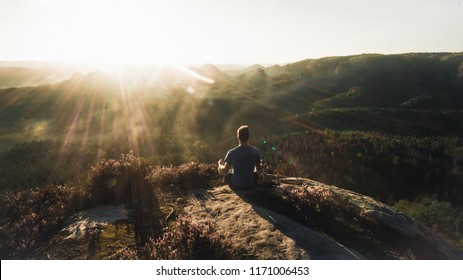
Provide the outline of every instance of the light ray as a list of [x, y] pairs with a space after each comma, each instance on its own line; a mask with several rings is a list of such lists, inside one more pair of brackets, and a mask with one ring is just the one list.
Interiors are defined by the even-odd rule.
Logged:
[[213, 79], [203, 76], [196, 72], [184, 66], [177, 64], [171, 64], [175, 69], [179, 70], [184, 73], [194, 78], [204, 82], [208, 84], [214, 84], [215, 82]]

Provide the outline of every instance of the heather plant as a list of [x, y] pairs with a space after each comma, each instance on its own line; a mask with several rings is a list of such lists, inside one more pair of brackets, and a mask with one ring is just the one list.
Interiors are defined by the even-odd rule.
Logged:
[[316, 224], [325, 224], [329, 220], [339, 215], [341, 209], [336, 204], [334, 193], [328, 188], [317, 185], [313, 186], [308, 182], [300, 186], [296, 186], [290, 189], [290, 190], [287, 194], [292, 202], [306, 218], [310, 218], [311, 221]]
[[11, 192], [4, 195], [0, 204], [0, 255], [1, 259], [18, 257], [22, 253], [32, 248], [53, 231], [71, 215], [75, 212], [86, 207], [89, 200], [89, 194], [83, 187], [70, 185], [64, 186], [49, 185], [41, 188], [24, 190], [20, 192]]
[[261, 172], [259, 172], [258, 185], [265, 188], [270, 188], [275, 186], [279, 184], [278, 179], [282, 173], [278, 172], [278, 170], [274, 170], [273, 166], [269, 164], [266, 162], [261, 162]]
[[159, 236], [162, 232], [162, 225], [160, 221], [160, 211], [158, 202], [154, 190], [147, 177], [149, 168], [146, 162], [130, 153], [128, 154], [122, 154], [119, 159], [113, 159], [103, 160], [90, 168], [87, 187], [92, 196], [94, 204], [109, 203], [126, 203], [130, 210], [130, 218], [134, 221], [136, 242], [139, 245], [143, 244], [153, 237]]
[[136, 247], [132, 246], [128, 246], [130, 247], [127, 247], [120, 249], [117, 250], [115, 255], [115, 259], [124, 260], [136, 260], [140, 259], [139, 253]]
[[169, 231], [165, 232], [161, 238], [155, 240], [151, 239], [143, 249], [143, 258], [150, 259], [171, 259], [194, 260], [217, 259], [237, 259], [237, 253], [223, 235], [216, 232], [213, 224], [209, 222], [201, 223], [193, 222], [191, 218], [183, 217], [179, 217], [174, 226]]
[[164, 166], [157, 166], [152, 169], [148, 177], [150, 183], [165, 190], [182, 194], [189, 190], [199, 187], [207, 187], [210, 181], [219, 179], [219, 177], [216, 168], [213, 164], [203, 164], [192, 162], [176, 166], [172, 166], [168, 167]]
[[95, 203], [115, 203], [126, 202], [131, 198], [130, 193], [132, 188], [136, 188], [143, 184], [146, 184], [145, 179], [147, 175], [148, 166], [144, 161], [130, 153], [131, 154], [122, 154], [119, 159], [107, 159], [102, 160], [97, 164], [91, 167], [88, 176], [88, 188]]

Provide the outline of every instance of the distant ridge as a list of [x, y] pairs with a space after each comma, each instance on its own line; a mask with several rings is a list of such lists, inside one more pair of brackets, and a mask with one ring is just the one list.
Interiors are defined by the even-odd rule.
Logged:
[[223, 72], [216, 66], [212, 64], [206, 64], [198, 68], [194, 68], [193, 71], [194, 71], [204, 78], [213, 80], [214, 82], [221, 81], [225, 81], [230, 79], [230, 76]]
[[259, 64], [254, 64], [245, 68], [240, 69], [224, 70], [224, 72], [231, 76], [238, 76], [245, 73], [250, 72], [254, 72], [258, 69], [265, 69], [265, 67]]

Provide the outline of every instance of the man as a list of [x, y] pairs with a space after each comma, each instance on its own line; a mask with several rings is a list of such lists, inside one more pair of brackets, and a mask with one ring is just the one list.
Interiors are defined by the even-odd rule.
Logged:
[[[247, 125], [242, 125], [237, 131], [237, 138], [239, 142], [238, 146], [228, 151], [224, 160], [220, 159], [218, 162], [218, 170], [220, 174], [225, 175], [226, 182], [229, 183], [232, 188], [241, 189], [247, 189], [251, 188], [256, 184], [258, 176], [256, 172], [259, 172], [261, 167], [260, 163], [261, 159], [260, 152], [254, 147], [248, 145], [249, 135], [249, 129]], [[228, 174], [228, 172], [231, 167], [233, 168], [233, 174]]]

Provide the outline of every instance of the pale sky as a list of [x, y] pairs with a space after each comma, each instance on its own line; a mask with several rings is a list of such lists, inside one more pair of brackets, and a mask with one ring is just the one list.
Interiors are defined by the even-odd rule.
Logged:
[[120, 63], [288, 63], [310, 58], [368, 53], [449, 52], [463, 51], [463, 0], [280, 0], [69, 0], [0, 0], [0, 60], [54, 60]]

